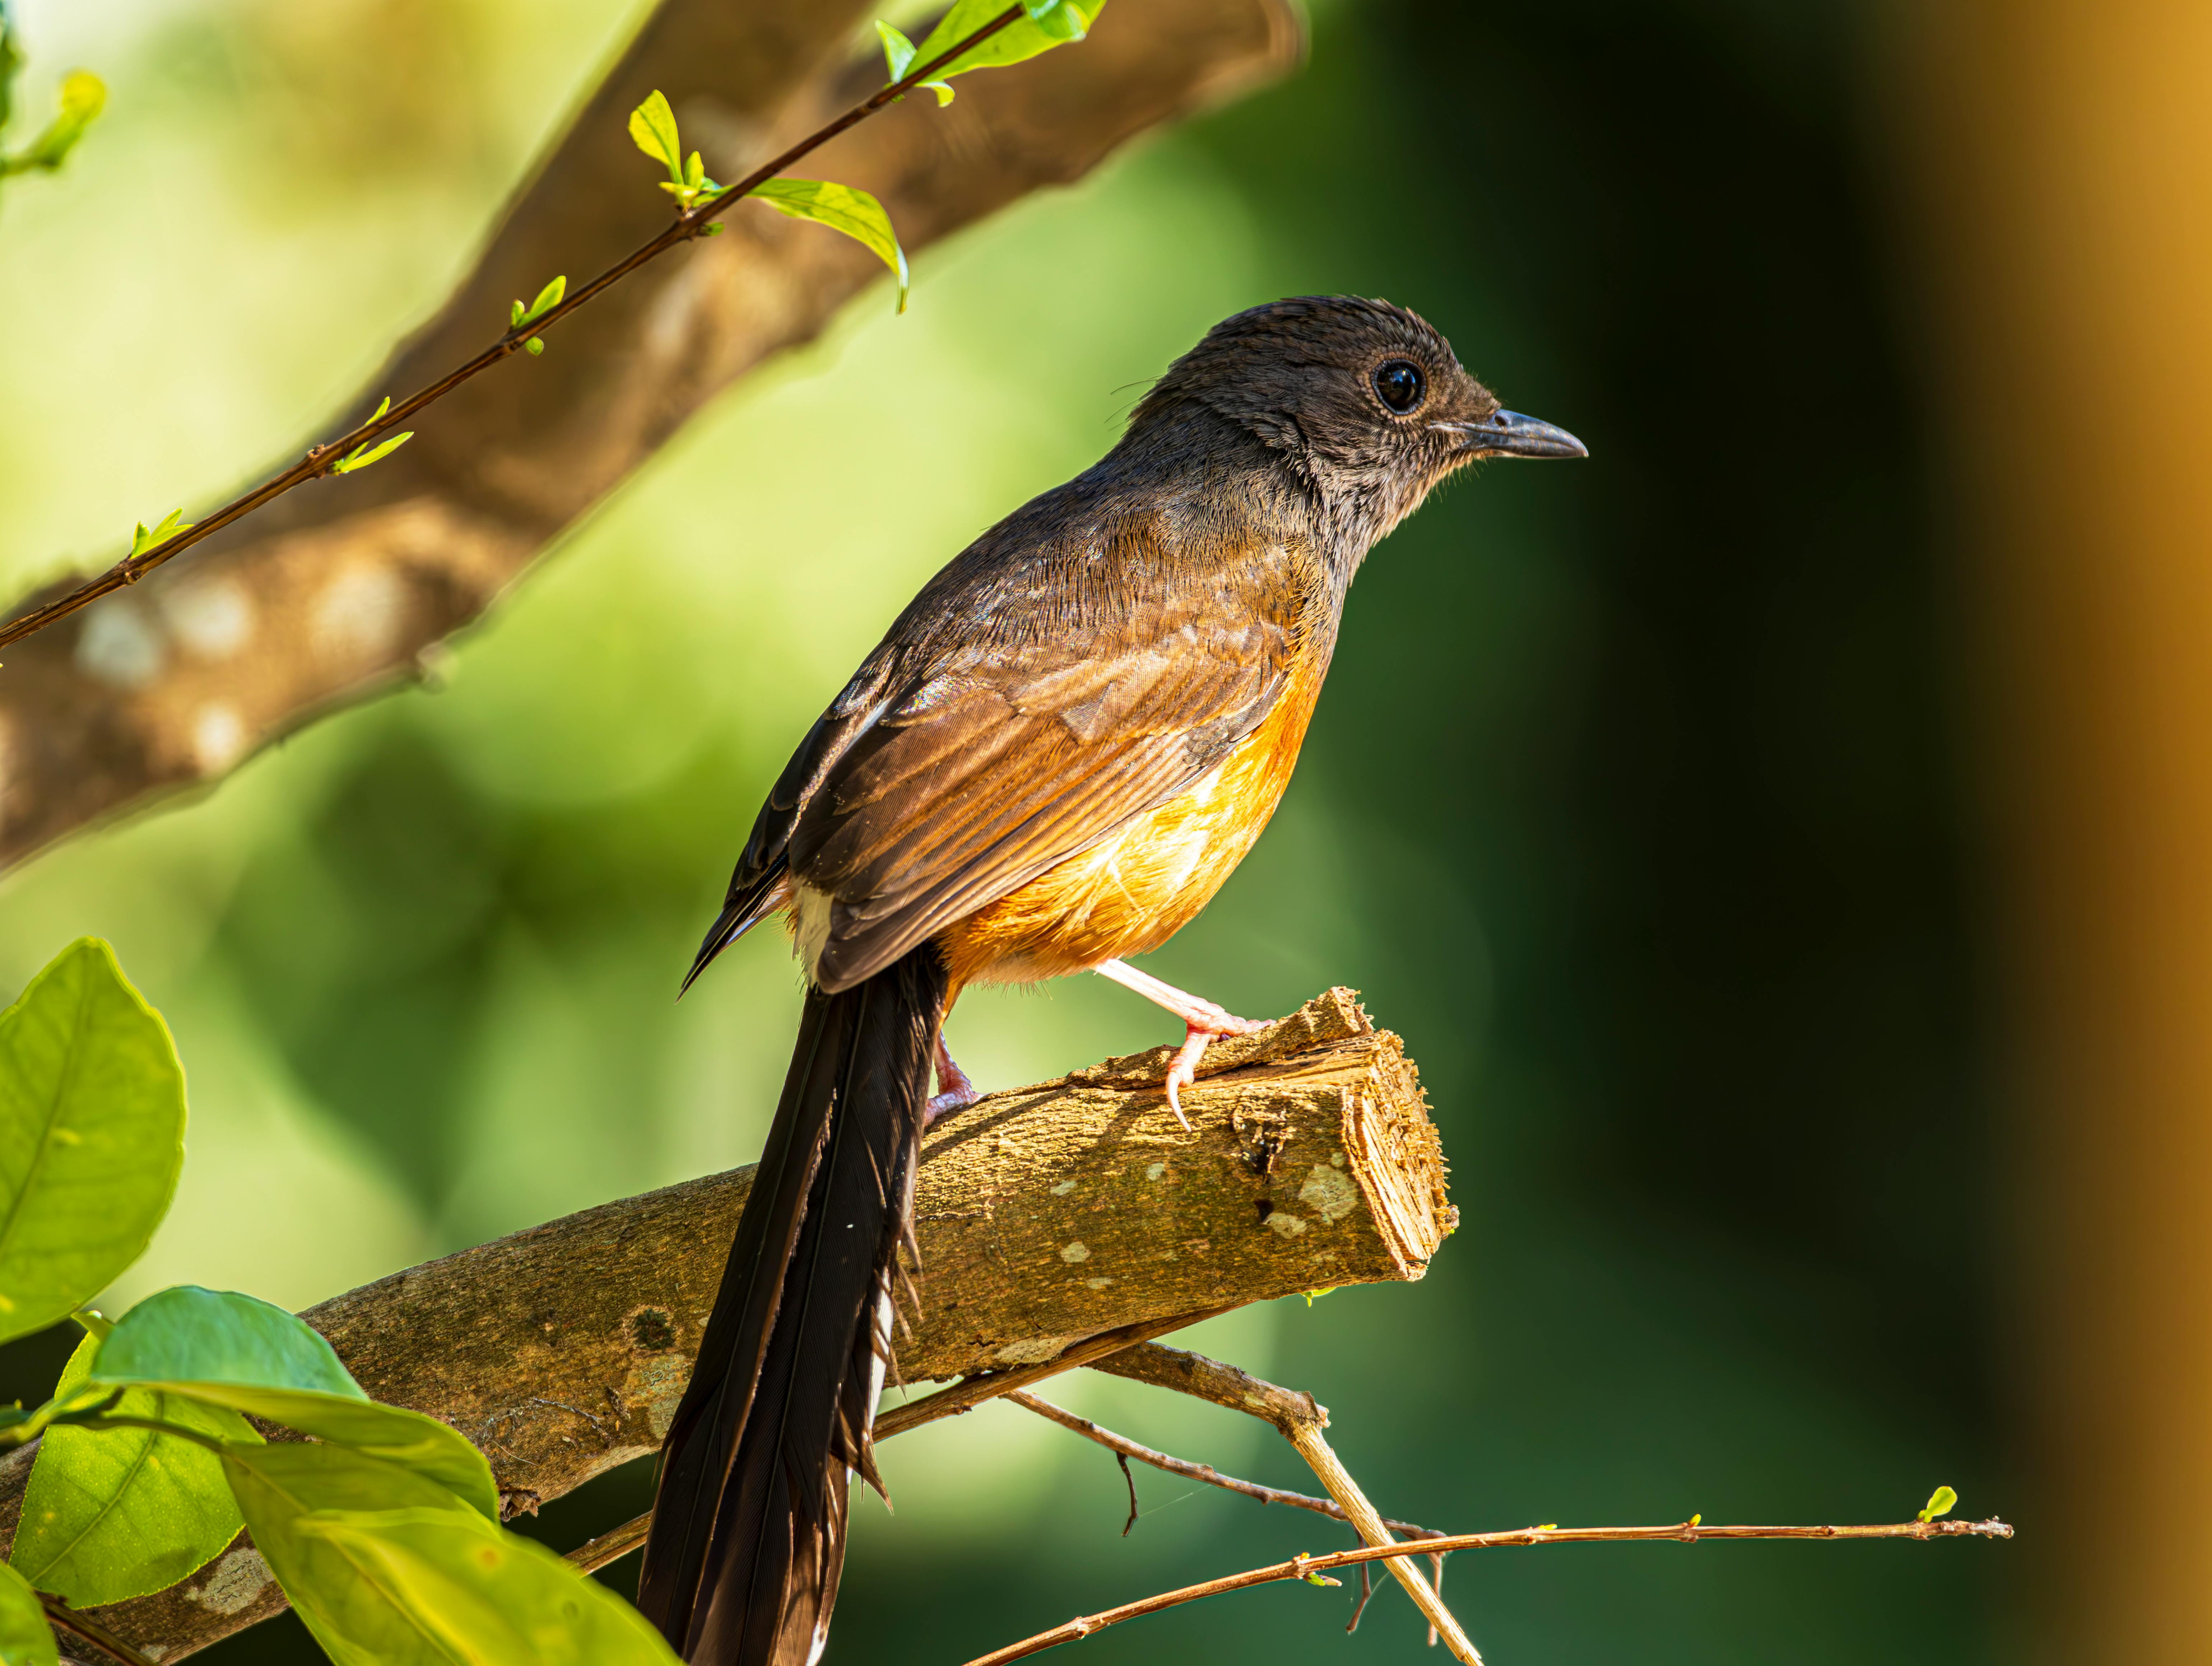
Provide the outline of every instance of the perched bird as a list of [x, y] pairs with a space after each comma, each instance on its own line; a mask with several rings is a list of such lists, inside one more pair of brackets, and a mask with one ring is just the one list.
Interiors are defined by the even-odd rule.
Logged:
[[1480, 457], [1582, 458], [1585, 447], [1558, 428], [1503, 410], [1424, 320], [1387, 302], [1297, 297], [1243, 312], [1218, 325], [1155, 383], [1104, 459], [989, 529], [925, 586], [799, 745], [760, 812], [684, 987], [750, 926], [779, 911], [789, 919], [807, 986], [793, 1061], [688, 1389], [668, 1433], [638, 1601], [685, 1659], [714, 1666], [810, 1666], [823, 1648], [843, 1558], [849, 1473], [878, 1485], [870, 1432], [891, 1347], [893, 1285], [926, 1122], [976, 1097], [942, 1043], [942, 1021], [963, 987], [1097, 971], [1159, 1003], [1186, 1025], [1165, 1088], [1175, 1113], [1209, 1040], [1261, 1027], [1129, 967], [1121, 958], [1156, 949], [1206, 903], [1255, 842], [1287, 784], [1331, 658], [1347, 589], [1364, 555], [1450, 472]]

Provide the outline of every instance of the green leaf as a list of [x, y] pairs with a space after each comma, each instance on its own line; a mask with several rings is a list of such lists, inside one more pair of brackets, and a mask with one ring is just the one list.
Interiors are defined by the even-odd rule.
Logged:
[[677, 1659], [659, 1633], [637, 1611], [544, 1547], [459, 1511], [416, 1508], [371, 1512], [322, 1510], [299, 1517], [295, 1531], [305, 1540], [319, 1540], [343, 1555], [442, 1651], [428, 1657], [434, 1660], [512, 1662], [517, 1666], [665, 1666]]
[[631, 112], [629, 121], [629, 133], [641, 151], [667, 167], [672, 179], [680, 185], [683, 182], [681, 146], [678, 128], [671, 106], [663, 94], [657, 90]]
[[1917, 1520], [1926, 1523], [1948, 1514], [1957, 1503], [1958, 1496], [1954, 1488], [1947, 1484], [1937, 1487], [1930, 1496], [1925, 1506], [1918, 1512]]
[[[162, 1590], [191, 1574], [224, 1549], [243, 1522], [218, 1456], [188, 1440], [137, 1428], [96, 1430], [62, 1424], [46, 1430], [27, 1484], [19, 1528], [8, 1561], [33, 1584], [80, 1608], [117, 1602]], [[262, 1438], [236, 1413], [209, 1409], [161, 1391], [131, 1390], [110, 1409], [112, 1415], [144, 1418], [198, 1431], [215, 1440], [257, 1444]], [[57, 1401], [67, 1400], [84, 1382], [100, 1343], [88, 1335], [74, 1353], [54, 1392]]]
[[672, 1666], [673, 1657], [653, 1629], [624, 1603], [552, 1554], [460, 1507], [411, 1473], [376, 1459], [328, 1448], [276, 1445], [229, 1453], [225, 1462], [255, 1540], [302, 1617], [337, 1666]]
[[123, 976], [106, 943], [89, 937], [74, 943], [39, 974], [0, 1018], [0, 1341], [43, 1329], [94, 1297], [138, 1257], [169, 1207], [181, 1165], [185, 1104], [183, 1073], [166, 1025]]
[[542, 356], [544, 347], [542, 338], [532, 337], [525, 343], [526, 350], [532, 356]]
[[526, 308], [519, 301], [514, 302], [511, 313], [511, 330], [534, 322], [560, 303], [565, 295], [566, 277], [562, 275], [555, 277], [540, 290], [533, 301]]
[[366, 443], [331, 465], [332, 473], [343, 475], [366, 468], [393, 453], [413, 437], [415, 431], [408, 430], [389, 437], [370, 449]]
[[121, 1386], [155, 1388], [198, 1403], [258, 1416], [331, 1444], [407, 1466], [493, 1520], [498, 1517], [498, 1489], [482, 1453], [457, 1431], [432, 1417], [369, 1401], [320, 1335], [290, 1313], [248, 1296], [182, 1286], [148, 1298], [121, 1320], [95, 1360], [87, 1389]]
[[88, 71], [76, 70], [64, 76], [59, 90], [58, 114], [24, 150], [0, 162], [0, 173], [20, 173], [33, 170], [52, 171], [58, 167], [104, 107], [106, 94], [103, 82]]
[[58, 1653], [55, 1639], [39, 1598], [27, 1581], [13, 1569], [0, 1563], [0, 1666], [57, 1666]]
[[[902, 79], [916, 59], [917, 50], [911, 40], [889, 22], [879, 21], [875, 25], [883, 45], [888, 73], [886, 84], [895, 83]], [[940, 107], [952, 100], [954, 91], [941, 80], [920, 84], [935, 93]]]
[[830, 182], [775, 178], [763, 184], [752, 194], [787, 216], [817, 222], [860, 241], [883, 259], [896, 275], [898, 284], [897, 311], [904, 312], [910, 284], [908, 264], [888, 216], [877, 198], [866, 192]]
[[[938, 73], [940, 82], [972, 70], [1019, 63], [1061, 45], [1083, 40], [1103, 6], [1104, 0], [1024, 0], [1025, 15], [962, 55]], [[916, 60], [926, 62], [947, 51], [1006, 10], [1005, 0], [957, 0], [915, 51]], [[950, 101], [950, 88], [940, 93], [940, 103]]]
[[181, 522], [181, 508], [172, 511], [157, 526], [150, 528], [143, 522], [137, 523], [130, 555], [134, 558], [166, 542], [171, 538], [197, 524]]

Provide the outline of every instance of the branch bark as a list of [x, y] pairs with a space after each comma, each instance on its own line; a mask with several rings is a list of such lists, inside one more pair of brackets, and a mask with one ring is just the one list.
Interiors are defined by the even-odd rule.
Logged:
[[[413, 443], [364, 473], [289, 496], [136, 586], [9, 651], [0, 695], [0, 862], [15, 861], [93, 820], [226, 773], [251, 751], [337, 707], [421, 673], [425, 650], [477, 617], [560, 532], [646, 459], [706, 402], [776, 351], [810, 338], [879, 271], [872, 255], [842, 239], [741, 204], [721, 235], [653, 264], [563, 324], [550, 353], [486, 374], [422, 416]], [[510, 211], [480, 262], [445, 307], [318, 435], [327, 439], [356, 426], [383, 393], [428, 383], [499, 332], [510, 299], [533, 295], [552, 273], [600, 271], [660, 228], [668, 210], [625, 135], [626, 112], [656, 87], [665, 91], [717, 178], [737, 178], [880, 82], [880, 58], [850, 56], [860, 5], [781, 0], [665, 0]], [[1115, 0], [1085, 43], [976, 80], [951, 107], [913, 97], [824, 147], [817, 171], [878, 194], [914, 251], [1042, 186], [1075, 179], [1135, 133], [1234, 97], [1288, 70], [1303, 41], [1289, 0]]]
[[[1170, 1049], [1107, 1061], [1058, 1082], [993, 1095], [930, 1130], [916, 1194], [921, 1309], [899, 1359], [908, 1382], [963, 1376], [966, 1397], [1014, 1388], [1188, 1317], [1316, 1286], [1419, 1278], [1456, 1217], [1445, 1198], [1445, 1164], [1413, 1067], [1395, 1036], [1372, 1028], [1350, 991], [1332, 990], [1258, 1035], [1217, 1043], [1187, 1101], [1194, 1129], [1179, 1128], [1160, 1091]], [[582, 1213], [382, 1280], [307, 1312], [371, 1395], [445, 1419], [486, 1451], [510, 1510], [530, 1508], [656, 1449], [684, 1388], [752, 1174], [745, 1168]], [[283, 1602], [258, 1554], [243, 1540], [196, 1576], [158, 1596], [97, 1611], [100, 1623], [167, 1663], [281, 1610]], [[30, 1455], [0, 1463], [0, 1535], [12, 1540]], [[894, 1408], [881, 1420], [888, 1432], [923, 1420]]]

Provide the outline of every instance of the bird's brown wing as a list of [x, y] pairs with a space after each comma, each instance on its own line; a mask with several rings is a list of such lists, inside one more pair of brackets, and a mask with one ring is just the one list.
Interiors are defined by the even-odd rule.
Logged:
[[830, 991], [856, 984], [945, 925], [1012, 891], [1197, 781], [1262, 721], [1283, 690], [1312, 619], [1318, 569], [1304, 551], [1275, 544], [1241, 548], [1168, 535], [1155, 523], [1121, 527], [1093, 543], [1006, 558], [980, 544], [924, 591], [804, 743], [769, 796], [702, 960], [746, 925], [784, 874], [833, 898], [830, 929], [814, 976]]

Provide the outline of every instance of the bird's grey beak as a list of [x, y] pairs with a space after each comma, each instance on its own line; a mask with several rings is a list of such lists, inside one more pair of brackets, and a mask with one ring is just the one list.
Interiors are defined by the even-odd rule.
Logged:
[[1498, 410], [1482, 421], [1436, 423], [1431, 428], [1455, 435], [1470, 452], [1478, 456], [1505, 456], [1534, 459], [1587, 458], [1588, 448], [1572, 435], [1550, 423], [1509, 410]]

